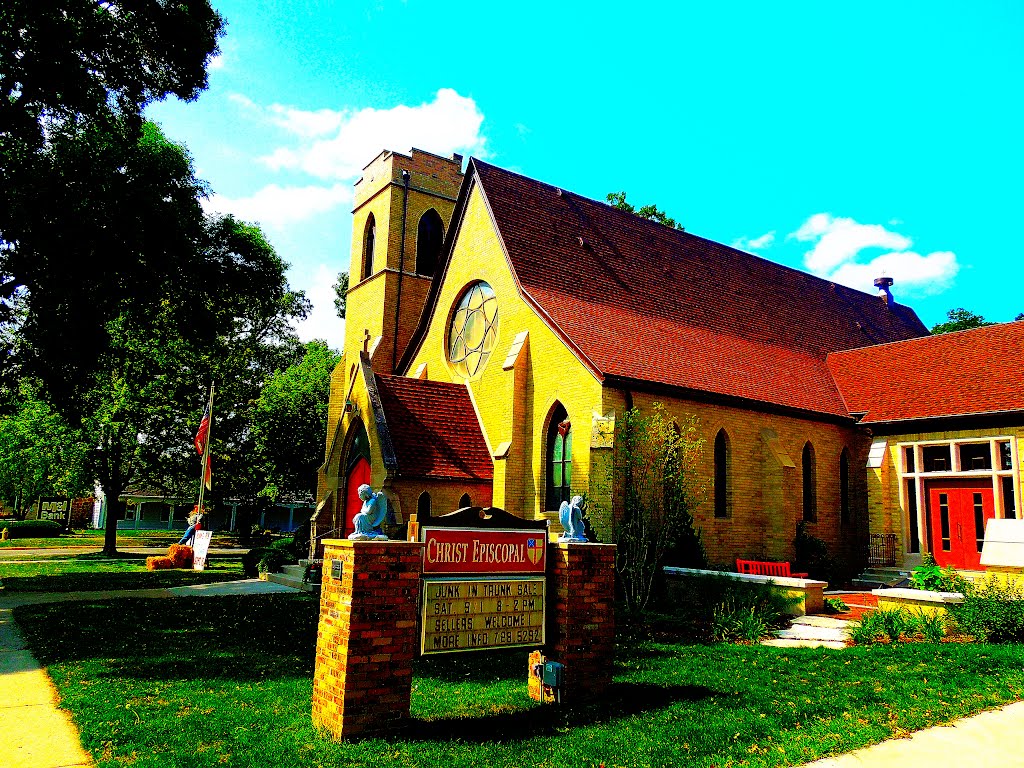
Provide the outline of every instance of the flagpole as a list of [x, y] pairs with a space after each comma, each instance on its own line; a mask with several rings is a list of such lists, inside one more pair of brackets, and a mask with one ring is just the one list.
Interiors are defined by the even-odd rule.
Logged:
[[208, 404], [209, 422], [201, 464], [199, 490], [198, 510], [201, 512], [203, 508], [204, 494], [206, 482], [206, 472], [208, 464], [213, 420], [213, 408], [214, 386], [213, 382], [211, 381]]

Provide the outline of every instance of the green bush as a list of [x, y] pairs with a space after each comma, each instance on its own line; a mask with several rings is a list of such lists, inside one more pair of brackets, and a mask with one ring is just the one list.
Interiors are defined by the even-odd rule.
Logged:
[[264, 547], [253, 547], [241, 557], [243, 572], [246, 578], [257, 578], [259, 575], [259, 565], [264, 555], [268, 550]]
[[969, 586], [969, 582], [951, 567], [943, 568], [937, 565], [932, 553], [925, 553], [922, 557], [922, 564], [911, 573], [911, 585], [917, 590], [948, 592], [964, 592]]
[[872, 612], [863, 615], [860, 621], [851, 623], [850, 630], [850, 637], [853, 642], [858, 645], [870, 645], [875, 643], [883, 634], [880, 622], [876, 617], [876, 613]]
[[944, 614], [940, 611], [930, 612], [920, 611], [918, 617], [918, 626], [919, 630], [926, 640], [930, 642], [937, 643], [941, 642], [946, 634], [946, 619]]
[[824, 597], [824, 609], [826, 613], [835, 614], [849, 612], [849, 606], [840, 598]]
[[63, 528], [60, 523], [48, 520], [27, 520], [23, 521], [12, 520], [0, 522], [0, 530], [7, 527], [10, 538], [42, 538], [57, 537], [61, 535]]
[[846, 567], [842, 560], [831, 555], [825, 542], [807, 532], [805, 521], [801, 521], [797, 526], [796, 535], [794, 540], [795, 552], [794, 572], [806, 572], [811, 579], [826, 581], [830, 584], [837, 584], [842, 582], [846, 576]]
[[999, 643], [1024, 642], [1024, 595], [1017, 582], [1004, 580], [996, 576], [992, 576], [980, 583], [976, 582], [965, 591], [963, 603], [947, 605], [947, 610], [959, 630], [983, 642]]
[[873, 615], [884, 635], [894, 644], [899, 642], [904, 635], [910, 636], [917, 631], [918, 623], [915, 616], [903, 609], [883, 609], [876, 611]]

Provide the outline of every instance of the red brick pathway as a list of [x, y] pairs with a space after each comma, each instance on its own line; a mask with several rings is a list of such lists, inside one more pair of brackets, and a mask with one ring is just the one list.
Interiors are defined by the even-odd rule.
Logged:
[[837, 598], [841, 599], [851, 609], [847, 612], [836, 614], [829, 614], [831, 617], [843, 620], [860, 620], [862, 616], [866, 613], [877, 609], [878, 602], [877, 597], [870, 592], [848, 592], [844, 593], [825, 594], [826, 597]]

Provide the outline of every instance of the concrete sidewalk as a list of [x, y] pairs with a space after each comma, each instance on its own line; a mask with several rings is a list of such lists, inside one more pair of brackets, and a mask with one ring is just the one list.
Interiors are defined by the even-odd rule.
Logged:
[[60, 709], [57, 692], [47, 674], [30, 652], [12, 617], [14, 607], [18, 605], [131, 597], [154, 598], [197, 597], [300, 592], [285, 586], [253, 579], [233, 582], [193, 585], [161, 589], [65, 593], [18, 593], [0, 598], [0, 764], [5, 768], [71, 768], [94, 765], [90, 755], [82, 748], [78, 731], [68, 714]]
[[959, 720], [950, 725], [931, 728], [916, 732], [908, 738], [890, 740], [843, 755], [806, 764], [803, 768], [908, 768], [919, 766], [930, 768], [1010, 768], [1024, 765], [1024, 702], [1019, 702]]

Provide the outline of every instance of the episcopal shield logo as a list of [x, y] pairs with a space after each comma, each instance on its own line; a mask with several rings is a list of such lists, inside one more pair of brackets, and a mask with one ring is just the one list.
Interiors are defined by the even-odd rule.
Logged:
[[530, 561], [535, 565], [540, 562], [543, 557], [544, 551], [544, 542], [542, 539], [530, 538], [527, 541], [527, 554]]

